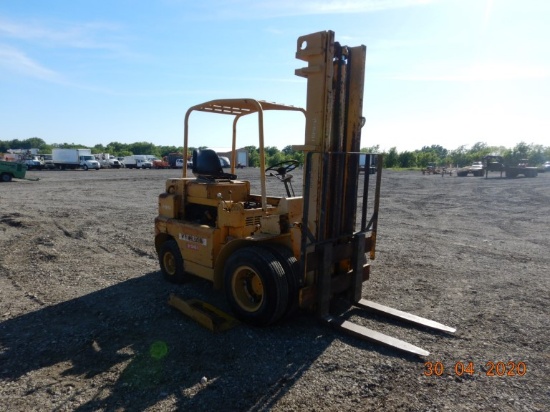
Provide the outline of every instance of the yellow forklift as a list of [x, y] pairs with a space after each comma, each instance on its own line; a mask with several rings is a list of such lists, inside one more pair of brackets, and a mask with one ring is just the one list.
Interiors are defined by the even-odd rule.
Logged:
[[[336, 300], [428, 327], [451, 333], [456, 329], [362, 299], [362, 283], [369, 278], [370, 269], [369, 260], [375, 259], [375, 252], [382, 166], [381, 156], [360, 153], [361, 129], [365, 121], [362, 115], [366, 46], [348, 47], [336, 42], [332, 31], [323, 31], [299, 37], [295, 56], [308, 64], [294, 73], [307, 79], [307, 109], [247, 98], [212, 100], [189, 108], [185, 116], [184, 133], [184, 154], [189, 148], [189, 118], [196, 111], [233, 117], [231, 170], [225, 173], [216, 154], [212, 149], [194, 150], [192, 158], [192, 177], [184, 166], [182, 178], [167, 179], [165, 192], [159, 196], [159, 214], [155, 221], [155, 245], [164, 278], [179, 284], [193, 275], [212, 281], [215, 288], [224, 289], [229, 306], [240, 321], [259, 326], [272, 324], [300, 309], [311, 311], [330, 324], [365, 339], [371, 340], [405, 351], [425, 356], [430, 353], [415, 346], [341, 319], [331, 314], [331, 304]], [[304, 152], [302, 196], [294, 196], [291, 172], [299, 165], [292, 160], [266, 168], [264, 148], [264, 116], [272, 111], [287, 111], [306, 118], [304, 145], [293, 147]], [[235, 173], [238, 122], [241, 118], [254, 114], [258, 121], [260, 193], [251, 193], [250, 182], [238, 179]], [[287, 196], [272, 196], [267, 193], [266, 179], [275, 175], [285, 186]], [[364, 164], [377, 165], [376, 174], [365, 172]], [[191, 309], [184, 301], [180, 309]]]

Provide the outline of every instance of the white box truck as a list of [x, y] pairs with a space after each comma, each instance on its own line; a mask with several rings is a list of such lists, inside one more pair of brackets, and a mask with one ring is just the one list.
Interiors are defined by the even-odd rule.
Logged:
[[123, 163], [126, 168], [150, 169], [152, 168], [152, 164], [153, 163], [148, 160], [146, 155], [135, 155], [131, 156], [128, 156], [124, 157]]
[[81, 168], [85, 170], [92, 169], [100, 170], [100, 164], [91, 153], [91, 149], [53, 149], [52, 154], [52, 160], [55, 167], [61, 170], [70, 169], [77, 169]]

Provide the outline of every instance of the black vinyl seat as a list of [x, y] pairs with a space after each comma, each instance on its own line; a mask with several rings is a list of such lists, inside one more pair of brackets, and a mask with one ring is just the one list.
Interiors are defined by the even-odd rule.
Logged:
[[202, 178], [208, 180], [234, 180], [238, 177], [236, 175], [224, 172], [217, 154], [213, 149], [196, 149], [193, 151], [192, 162], [192, 171], [198, 178]]

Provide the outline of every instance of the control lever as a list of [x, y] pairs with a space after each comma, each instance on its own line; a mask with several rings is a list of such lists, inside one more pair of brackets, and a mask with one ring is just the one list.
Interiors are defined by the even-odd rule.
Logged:
[[[227, 210], [231, 210], [231, 207], [228, 206], [221, 193], [217, 193], [217, 198], [222, 201], [224, 205]], [[233, 191], [229, 190], [229, 201], [232, 202], [231, 197], [232, 192]]]

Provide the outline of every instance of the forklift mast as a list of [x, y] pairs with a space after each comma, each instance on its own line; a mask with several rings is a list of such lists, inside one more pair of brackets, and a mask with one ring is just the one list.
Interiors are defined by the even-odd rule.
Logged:
[[[374, 209], [367, 225], [366, 212], [367, 201], [363, 202], [360, 231], [356, 231], [357, 211], [360, 175], [359, 168], [361, 129], [364, 123], [362, 112], [366, 51], [366, 46], [350, 47], [342, 46], [334, 40], [334, 31], [325, 31], [300, 37], [297, 42], [296, 58], [308, 62], [307, 67], [296, 70], [295, 74], [308, 79], [305, 136], [305, 144], [294, 148], [306, 152], [303, 182], [304, 212], [302, 231], [301, 268], [303, 276], [315, 279], [316, 309], [319, 316], [326, 316], [329, 311], [329, 304], [333, 296], [340, 292], [346, 292], [346, 297], [354, 303], [360, 300], [363, 280], [368, 278], [369, 267], [366, 263], [365, 250], [374, 258], [379, 191], [376, 190]], [[365, 178], [364, 196], [368, 195], [368, 174]], [[307, 262], [324, 262], [310, 267]], [[377, 173], [377, 189], [379, 186], [381, 173]], [[302, 301], [308, 301], [305, 292]]]
[[[357, 157], [345, 156], [348, 152], [360, 152], [361, 128], [364, 123], [362, 112], [366, 50], [366, 46], [352, 47], [345, 47], [334, 41], [334, 32], [326, 31], [303, 36], [298, 39], [296, 58], [308, 62], [308, 67], [297, 69], [294, 73], [308, 79], [307, 94], [305, 137], [305, 145], [298, 148], [309, 154], [305, 158], [310, 165], [305, 167], [311, 171], [310, 176], [304, 176], [305, 185], [311, 185], [309, 204], [310, 205], [308, 227], [320, 240], [351, 233], [354, 229], [355, 212], [358, 178], [358, 166]], [[322, 190], [327, 184], [339, 193], [328, 193], [329, 198], [322, 198]]]

